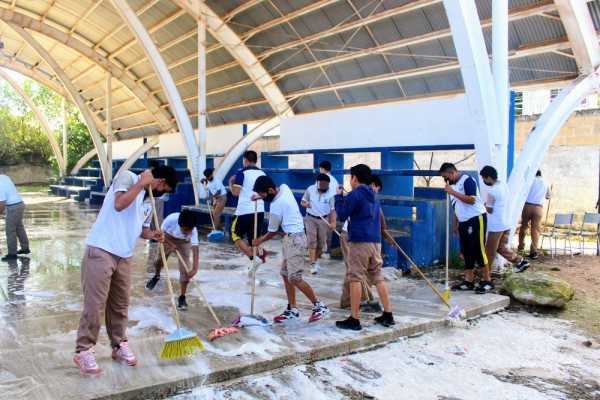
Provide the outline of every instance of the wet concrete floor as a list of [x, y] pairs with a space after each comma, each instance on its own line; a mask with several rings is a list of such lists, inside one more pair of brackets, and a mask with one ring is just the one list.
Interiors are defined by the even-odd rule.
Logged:
[[[294, 364], [309, 362], [347, 354], [433, 329], [446, 329], [444, 319], [447, 310], [422, 281], [404, 278], [388, 281], [397, 323], [392, 330], [371, 324], [374, 315], [363, 314], [363, 330], [359, 333], [340, 331], [334, 327], [334, 321], [346, 317], [347, 311], [338, 308], [344, 266], [340, 260], [322, 260], [322, 273], [307, 278], [321, 300], [330, 306], [332, 312], [326, 319], [309, 325], [310, 306], [306, 299], [298, 295], [303, 318], [299, 321], [279, 326], [245, 328], [241, 332], [209, 343], [205, 336], [215, 325], [199, 296], [200, 287], [214, 306], [221, 320], [228, 322], [250, 311], [250, 287], [246, 270], [248, 263], [232, 245], [202, 242], [200, 272], [190, 285], [188, 295], [189, 311], [182, 313], [182, 325], [198, 333], [207, 350], [192, 357], [175, 361], [165, 361], [158, 358], [164, 337], [175, 328], [164, 278], [152, 292], [145, 290], [144, 285], [148, 277], [149, 258], [155, 253], [148, 243], [139, 239], [136, 249], [129, 331], [130, 343], [139, 360], [139, 366], [129, 367], [112, 362], [106, 333], [102, 330], [96, 352], [103, 374], [93, 378], [81, 376], [72, 361], [75, 337], [81, 308], [80, 265], [86, 235], [96, 215], [98, 209], [72, 202], [58, 201], [27, 206], [25, 223], [31, 240], [32, 256], [0, 265], [0, 399], [95, 399], [161, 398], [198, 385], [225, 381]], [[257, 273], [257, 311], [269, 319], [283, 310], [287, 303], [279, 274], [280, 242], [275, 241], [266, 246], [276, 254]], [[473, 317], [506, 308], [509, 298], [497, 295], [453, 294], [452, 301], [461, 306]], [[171, 277], [177, 282], [177, 262], [173, 256], [170, 260]], [[0, 246], [6, 252], [3, 234]], [[0, 233], [4, 221], [0, 219]]]

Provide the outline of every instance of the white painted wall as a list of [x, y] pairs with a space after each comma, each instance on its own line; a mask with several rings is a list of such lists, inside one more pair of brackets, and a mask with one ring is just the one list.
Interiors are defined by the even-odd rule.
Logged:
[[[143, 138], [133, 138], [135, 139], [130, 139], [118, 141], [113, 141], [113, 160], [122, 159], [126, 159], [138, 148], [143, 144]], [[106, 142], [104, 145], [106, 146]]]
[[470, 144], [474, 142], [472, 135], [475, 131], [466, 98], [463, 94], [448, 98], [424, 100], [409, 102], [392, 103], [365, 107], [360, 107], [295, 116], [283, 119], [281, 125], [281, 151], [316, 149], [381, 147], [393, 146]]
[[[242, 124], [231, 124], [207, 129], [207, 154], [223, 154], [237, 141], [242, 137]], [[169, 134], [163, 134], [159, 136], [159, 157], [186, 156], [184, 141], [179, 133], [171, 133]]]

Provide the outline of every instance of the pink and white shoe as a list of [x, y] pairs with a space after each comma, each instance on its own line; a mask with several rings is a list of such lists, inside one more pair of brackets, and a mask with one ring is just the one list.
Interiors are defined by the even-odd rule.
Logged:
[[76, 364], [82, 374], [91, 375], [95, 375], [99, 374], [103, 371], [98, 367], [93, 349], [88, 350], [79, 352], [75, 354], [73, 358], [74, 363]]
[[112, 359], [118, 362], [125, 363], [130, 366], [134, 366], [137, 365], [137, 360], [135, 356], [129, 347], [128, 342], [126, 341], [122, 341], [118, 348], [114, 348], [112, 354]]

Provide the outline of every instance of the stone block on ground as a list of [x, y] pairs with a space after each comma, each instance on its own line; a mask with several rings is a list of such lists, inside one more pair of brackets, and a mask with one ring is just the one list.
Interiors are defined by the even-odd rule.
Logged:
[[520, 302], [527, 304], [541, 306], [546, 306], [562, 308], [574, 297], [574, 290], [568, 282], [547, 273], [539, 272], [527, 272], [519, 274], [515, 273], [509, 275], [504, 282], [504, 288], [509, 295]]

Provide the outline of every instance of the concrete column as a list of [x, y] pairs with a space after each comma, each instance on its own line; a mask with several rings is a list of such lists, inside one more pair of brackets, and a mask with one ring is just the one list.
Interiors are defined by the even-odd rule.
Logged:
[[205, 17], [201, 15], [197, 23], [198, 61], [198, 133], [199, 155], [199, 167], [202, 172], [206, 167], [206, 159], [207, 153], [206, 149], [207, 141], [207, 114], [206, 91], [206, 22]]
[[492, 38], [493, 74], [497, 103], [499, 126], [498, 135], [494, 142], [495, 162], [495, 166], [499, 174], [499, 178], [505, 182], [507, 177], [507, 167], [508, 151], [507, 147], [508, 141], [509, 97], [509, 74], [508, 51], [508, 29], [509, 25], [508, 16], [508, 0], [494, 0], [492, 3]]
[[106, 144], [107, 148], [107, 159], [109, 167], [108, 182], [105, 186], [108, 188], [112, 181], [113, 175], [113, 159], [112, 155], [113, 151], [113, 140], [114, 138], [112, 126], [112, 75], [108, 72], [106, 79], [106, 87], [105, 89], [106, 93], [105, 97], [106, 101], [105, 110], [106, 134], [107, 142]]
[[62, 128], [62, 149], [64, 164], [64, 170], [63, 174], [65, 175], [67, 174], [68, 158], [68, 121], [66, 111], [66, 102], [65, 98], [62, 98], [61, 104]]

